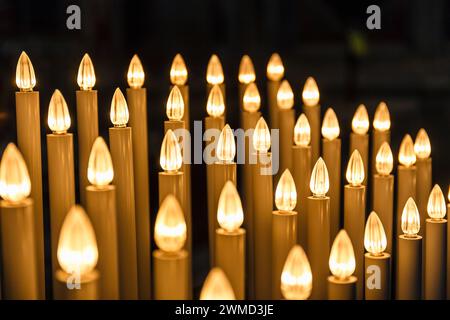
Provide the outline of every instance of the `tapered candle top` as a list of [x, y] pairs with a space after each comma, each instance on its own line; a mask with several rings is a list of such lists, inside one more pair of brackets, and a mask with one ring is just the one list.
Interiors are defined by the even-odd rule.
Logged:
[[30, 59], [26, 53], [23, 50], [17, 62], [16, 73], [16, 84], [20, 91], [32, 91], [36, 84], [36, 79], [34, 69]]
[[303, 112], [298, 118], [294, 128], [294, 141], [295, 145], [300, 146], [306, 147], [310, 144], [311, 138], [311, 131], [309, 122], [305, 114]]
[[400, 164], [405, 165], [403, 166], [409, 167], [413, 166], [416, 162], [416, 155], [414, 151], [414, 147], [412, 138], [408, 133], [403, 139], [400, 146], [399, 155], [399, 160]]
[[307, 106], [311, 107], [317, 105], [318, 105], [320, 98], [320, 93], [316, 82], [314, 78], [312, 77], [308, 77], [304, 85], [304, 87], [302, 93], [302, 99], [305, 106]]
[[312, 274], [310, 264], [306, 255], [302, 247], [298, 245], [294, 245], [291, 250], [290, 250], [283, 268], [281, 276], [281, 291], [285, 299], [292, 300], [306, 300], [310, 296], [312, 289]]
[[213, 54], [210, 58], [210, 59], [207, 66], [206, 79], [208, 84], [213, 85], [218, 85], [223, 83], [224, 81], [224, 75], [222, 65], [220, 61], [220, 60], [216, 54]]
[[238, 193], [237, 189], [232, 181], [227, 181], [224, 186], [221, 192], [218, 203], [217, 219], [220, 227], [228, 232], [234, 232], [239, 229], [243, 222], [244, 218], [241, 200]]
[[393, 155], [390, 147], [388, 143], [384, 142], [379, 149], [376, 156], [376, 169], [378, 174], [381, 175], [385, 176], [390, 175], [393, 169]]
[[208, 115], [215, 118], [222, 116], [225, 110], [225, 105], [222, 91], [218, 85], [214, 85], [210, 91], [209, 94], [207, 102], [207, 107], [206, 107]]
[[180, 85], [185, 85], [188, 79], [188, 73], [185, 62], [181, 54], [177, 54], [174, 58], [171, 66], [170, 73], [170, 79], [172, 84], [175, 85], [182, 86]]
[[77, 82], [80, 88], [80, 90], [90, 90], [94, 87], [96, 82], [96, 78], [93, 64], [89, 55], [86, 53], [83, 57], [79, 66], [77, 78]]
[[329, 263], [329, 267], [332, 274], [337, 278], [341, 280], [347, 279], [354, 273], [356, 266], [355, 257], [352, 243], [346, 231], [343, 228], [338, 234], [335, 239], [331, 248], [330, 252]]
[[297, 203], [297, 195], [295, 183], [293, 178], [289, 170], [290, 169], [286, 169], [281, 176], [277, 185], [275, 195], [275, 205], [279, 211], [292, 211], [295, 207]]
[[128, 68], [127, 77], [128, 85], [132, 88], [136, 88], [134, 89], [140, 88], [144, 85], [145, 75], [142, 64], [136, 53], [132, 58]]
[[279, 81], [283, 78], [285, 69], [281, 58], [279, 54], [274, 52], [271, 56], [267, 65], [266, 74], [267, 74], [267, 78], [272, 81]]
[[216, 153], [219, 160], [223, 162], [229, 163], [233, 161], [236, 153], [236, 147], [233, 132], [227, 123], [222, 130], [218, 140]]
[[256, 77], [254, 68], [253, 63], [251, 59], [248, 55], [244, 55], [241, 59], [239, 67], [238, 79], [240, 83], [244, 84], [248, 84], [255, 81]]
[[367, 110], [365, 106], [366, 105], [360, 104], [355, 112], [355, 113], [352, 120], [352, 131], [357, 134], [361, 135], [365, 135], [368, 132], [369, 128], [369, 118]]
[[364, 237], [364, 245], [367, 251], [371, 254], [375, 256], [381, 255], [386, 249], [387, 245], [387, 239], [383, 225], [376, 212], [372, 211], [369, 216], [366, 223]]
[[255, 112], [259, 110], [260, 109], [261, 101], [260, 95], [256, 84], [254, 83], [250, 83], [246, 88], [243, 98], [243, 109], [248, 112]]
[[255, 127], [253, 134], [253, 146], [256, 151], [260, 153], [267, 153], [270, 148], [271, 144], [271, 138], [269, 129], [267, 124], [263, 117], [260, 117]]
[[294, 105], [294, 95], [291, 87], [288, 81], [284, 79], [281, 83], [277, 93], [277, 103], [279, 108], [283, 110], [291, 109]]
[[414, 200], [412, 197], [409, 197], [404, 207], [401, 218], [401, 226], [403, 233], [407, 236], [414, 237], [419, 233], [420, 229], [420, 217], [418, 209]]
[[439, 185], [437, 183], [433, 188], [429, 196], [429, 197], [427, 205], [427, 211], [430, 218], [434, 220], [443, 220], [446, 214], [446, 205], [444, 196], [442, 191]]
[[67, 214], [62, 225], [60, 232], [57, 251], [57, 259], [63, 271], [69, 274], [76, 274], [81, 277], [87, 274], [95, 268], [98, 260], [98, 251], [96, 237], [93, 227], [88, 216], [82, 207], [74, 204]]
[[160, 164], [164, 171], [169, 172], [174, 172], [178, 171], [181, 167], [182, 163], [182, 159], [181, 150], [176, 136], [170, 128], [166, 133], [163, 140], [161, 147], [160, 156]]
[[156, 217], [154, 236], [155, 241], [158, 248], [166, 252], [173, 253], [177, 252], [184, 247], [187, 236], [187, 229], [184, 214], [176, 197], [170, 194], [162, 202]]
[[48, 114], [48, 118], [47, 120], [49, 128], [56, 134], [62, 134], [66, 133], [71, 124], [71, 120], [67, 104], [63, 96], [60, 91], [56, 89], [53, 94], [50, 101], [49, 105]]
[[376, 109], [373, 122], [373, 126], [375, 130], [380, 131], [388, 131], [390, 128], [391, 124], [389, 111], [387, 106], [385, 102], [380, 102]]
[[324, 197], [329, 190], [329, 177], [327, 168], [325, 163], [323, 159], [319, 157], [312, 171], [310, 182], [310, 189], [314, 196], [319, 197]]
[[430, 157], [431, 153], [431, 146], [429, 138], [425, 130], [426, 129], [421, 128], [418, 132], [415, 141], [414, 145], [414, 149], [416, 156], [420, 159], [426, 159]]
[[88, 162], [88, 171], [87, 169], [88, 180], [91, 184], [97, 187], [102, 187], [110, 184], [114, 177], [114, 173], [112, 160], [110, 152], [103, 138], [99, 136], [94, 142], [91, 150]]
[[129, 119], [129, 113], [127, 103], [125, 98], [120, 88], [117, 88], [114, 93], [111, 103], [110, 116], [111, 121], [115, 127], [126, 127]]
[[174, 85], [169, 95], [166, 106], [166, 114], [169, 120], [175, 121], [179, 121], [183, 118], [184, 112], [184, 102], [182, 94], [177, 85]]
[[235, 295], [232, 287], [228, 279], [222, 269], [216, 267], [216, 268], [211, 269], [203, 285], [200, 295], [200, 300], [236, 300]]
[[5, 200], [12, 203], [19, 203], [30, 195], [31, 189], [31, 184], [29, 175], [26, 164], [20, 152], [13, 143], [9, 143], [3, 153], [0, 164], [0, 196]]
[[348, 164], [346, 172], [346, 178], [348, 182], [351, 186], [360, 186], [364, 180], [365, 176], [364, 168], [364, 164], [361, 156], [358, 150], [356, 149], [355, 149], [352, 154], [348, 163]]
[[321, 132], [323, 137], [328, 140], [332, 140], [337, 139], [340, 133], [340, 129], [337, 117], [333, 109], [329, 107], [325, 113], [322, 125]]

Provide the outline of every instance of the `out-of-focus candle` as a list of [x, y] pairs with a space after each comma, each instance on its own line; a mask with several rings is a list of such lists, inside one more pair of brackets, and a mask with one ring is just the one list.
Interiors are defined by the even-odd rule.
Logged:
[[376, 160], [376, 156], [381, 146], [384, 142], [390, 144], [390, 131], [391, 123], [389, 110], [386, 103], [382, 101], [378, 105], [375, 112], [373, 122], [372, 139], [371, 162], [371, 176], [376, 175], [376, 165], [375, 167]]
[[279, 129], [280, 131], [279, 137], [280, 151], [280, 164], [277, 178], [286, 169], [292, 170], [292, 146], [295, 117], [295, 110], [293, 109], [294, 103], [294, 95], [291, 86], [287, 80], [283, 80], [280, 85], [277, 95], [277, 99], [279, 122], [282, 124]]
[[[450, 299], [450, 238], [449, 236], [450, 232], [450, 228], [448, 222], [447, 224], [447, 299]], [[450, 213], [450, 186], [449, 186], [447, 198], [449, 202], [447, 205], [447, 213]]]
[[295, 244], [289, 252], [281, 275], [281, 291], [285, 299], [292, 300], [305, 300], [309, 298], [312, 290], [312, 274], [310, 265], [307, 257], [301, 246]]
[[255, 82], [256, 78], [255, 72], [252, 60], [251, 59], [248, 55], [243, 55], [240, 62], [238, 74], [239, 88], [239, 105], [241, 112], [243, 109], [243, 96], [246, 89], [246, 88], [250, 83]]
[[218, 268], [213, 268], [209, 273], [203, 285], [200, 295], [200, 300], [235, 300], [236, 298], [232, 287], [230, 283], [222, 269]]
[[267, 79], [267, 98], [269, 113], [270, 127], [279, 129], [280, 128], [279, 124], [278, 113], [277, 95], [281, 81], [284, 76], [285, 71], [283, 63], [281, 58], [278, 53], [273, 53], [270, 58], [267, 65], [266, 71]]
[[368, 132], [370, 123], [367, 110], [365, 106], [361, 103], [356, 110], [352, 120], [352, 131], [350, 134], [350, 154], [352, 154], [354, 150], [358, 150], [361, 156], [364, 166], [365, 177], [363, 183], [366, 186], [369, 173], [368, 168], [369, 143], [369, 139]]
[[226, 91], [224, 79], [224, 75], [222, 66], [221, 62], [219, 58], [215, 53], [210, 58], [207, 66], [206, 77], [207, 85], [207, 89], [206, 93], [208, 97], [210, 92], [210, 91], [214, 85], [218, 85], [222, 92], [225, 101]]
[[320, 95], [318, 87], [316, 82], [313, 77], [308, 77], [304, 85], [302, 93], [303, 106], [302, 109], [306, 116], [309, 122], [311, 129], [311, 140], [312, 158], [312, 162], [315, 163], [320, 155], [320, 148], [321, 114], [319, 101], [320, 99]]
[[184, 60], [181, 54], [177, 54], [173, 59], [170, 71], [170, 79], [172, 86], [176, 85], [179, 89], [183, 97], [184, 105], [184, 112], [182, 120], [184, 120], [188, 131], [190, 128], [190, 111], [189, 86], [187, 85], [188, 75], [188, 71]]

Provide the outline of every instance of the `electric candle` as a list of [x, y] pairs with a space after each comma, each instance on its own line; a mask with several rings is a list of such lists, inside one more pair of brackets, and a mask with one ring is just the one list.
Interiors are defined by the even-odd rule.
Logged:
[[[450, 299], [450, 237], [448, 236], [450, 233], [450, 228], [448, 222], [447, 224], [447, 299]], [[448, 195], [448, 199], [449, 203], [447, 205], [447, 210], [448, 214], [450, 211], [450, 187], [449, 185]]]
[[177, 85], [183, 97], [184, 105], [184, 112], [182, 120], [184, 120], [187, 129], [190, 129], [189, 94], [189, 86], [186, 84], [188, 79], [188, 73], [185, 62], [181, 54], [177, 54], [174, 58], [171, 66], [170, 73], [170, 78], [172, 86]]
[[320, 99], [320, 95], [318, 87], [316, 82], [313, 77], [308, 77], [304, 85], [302, 93], [303, 106], [302, 109], [308, 120], [311, 128], [311, 138], [312, 160], [314, 164], [320, 156], [320, 134], [321, 114], [319, 101]]
[[236, 298], [232, 287], [224, 272], [219, 268], [213, 268], [209, 273], [203, 285], [200, 295], [200, 300], [235, 300]]
[[302, 247], [298, 245], [294, 245], [290, 251], [285, 262], [281, 276], [281, 291], [285, 299], [292, 300], [306, 300], [310, 296], [312, 289], [312, 274], [310, 265], [307, 257]]
[[280, 131], [280, 141], [279, 139], [280, 147], [280, 172], [286, 169], [292, 170], [292, 147], [294, 125], [295, 111], [293, 108], [294, 104], [294, 95], [291, 86], [287, 80], [283, 80], [279, 88], [277, 95], [278, 114], [279, 118], [279, 123], [282, 124], [279, 129]]
[[380, 102], [377, 107], [374, 115], [372, 136], [371, 167], [371, 176], [374, 176], [376, 173], [376, 156], [378, 151], [383, 143], [385, 142], [389, 144], [390, 142], [390, 130], [391, 124], [389, 111], [387, 106], [385, 102]]
[[266, 71], [267, 79], [267, 98], [269, 110], [269, 116], [270, 124], [271, 128], [280, 128], [279, 124], [278, 115], [278, 110], [277, 95], [281, 81], [284, 76], [285, 69], [281, 58], [278, 53], [273, 53], [270, 58], [267, 65]]
[[369, 118], [367, 110], [365, 106], [361, 103], [356, 110], [352, 120], [352, 131], [350, 135], [350, 154], [352, 154], [354, 150], [358, 150], [361, 156], [362, 160], [364, 164], [364, 171], [366, 174], [363, 183], [365, 185], [367, 185], [368, 173], [368, 168], [369, 138], [368, 134], [369, 126]]
[[206, 75], [207, 87], [207, 96], [209, 95], [210, 91], [214, 85], [218, 85], [222, 92], [225, 101], [226, 93], [223, 70], [221, 62], [219, 58], [215, 53], [210, 58], [207, 67]]
[[255, 82], [256, 78], [255, 72], [252, 60], [251, 59], [248, 55], [243, 55], [240, 62], [238, 75], [239, 87], [239, 110], [243, 111], [243, 96], [247, 87], [250, 83]]

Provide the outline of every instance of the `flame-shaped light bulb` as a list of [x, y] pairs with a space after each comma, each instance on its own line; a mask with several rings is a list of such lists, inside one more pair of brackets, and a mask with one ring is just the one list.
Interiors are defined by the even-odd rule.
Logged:
[[292, 300], [305, 300], [310, 296], [312, 289], [312, 273], [309, 261], [304, 251], [301, 246], [295, 244], [289, 252], [281, 274], [281, 291], [285, 299]]
[[94, 87], [96, 82], [96, 78], [93, 64], [91, 59], [89, 55], [86, 53], [83, 57], [80, 63], [78, 71], [77, 80], [78, 86], [79, 86], [81, 90], [90, 90]]
[[224, 75], [222, 65], [220, 61], [220, 60], [216, 54], [213, 54], [210, 59], [207, 66], [206, 79], [208, 84], [213, 85], [219, 85], [223, 83], [224, 81]]
[[368, 113], [366, 108], [364, 104], [360, 104], [355, 112], [355, 113], [352, 120], [352, 131], [357, 134], [361, 135], [365, 135], [368, 131], [370, 126]]
[[401, 228], [406, 237], [407, 236], [414, 237], [419, 233], [420, 229], [420, 217], [418, 209], [414, 200], [412, 197], [409, 197], [403, 209], [401, 220]]
[[338, 138], [338, 137], [340, 133], [340, 129], [337, 117], [333, 109], [329, 107], [325, 113], [322, 125], [321, 131], [322, 135], [325, 139], [330, 140], [330, 141], [335, 139]]
[[403, 139], [400, 146], [399, 155], [399, 160], [400, 164], [405, 165], [403, 166], [409, 167], [413, 166], [416, 162], [416, 155], [414, 151], [414, 146], [413, 141], [410, 135], [408, 133]]
[[132, 88], [136, 88], [134, 89], [140, 88], [144, 85], [145, 75], [142, 64], [136, 53], [132, 58], [130, 62], [127, 74], [127, 81], [131, 89]]
[[115, 127], [126, 127], [129, 119], [129, 113], [127, 103], [125, 98], [120, 88], [116, 88], [111, 102], [110, 117], [111, 121]]
[[310, 189], [314, 196], [320, 197], [324, 197], [329, 190], [329, 177], [327, 168], [325, 163], [323, 159], [319, 157], [312, 171], [310, 182]]
[[378, 174], [381, 175], [385, 176], [390, 175], [393, 169], [393, 155], [390, 147], [388, 143], [384, 142], [379, 149], [377, 154], [376, 157], [376, 169]]
[[253, 134], [253, 146], [256, 151], [262, 153], [266, 153], [270, 149], [271, 143], [271, 138], [269, 129], [266, 122], [263, 117], [260, 117], [255, 127]]
[[184, 102], [182, 94], [177, 85], [174, 85], [169, 95], [166, 106], [166, 114], [169, 120], [174, 121], [179, 121], [183, 118], [184, 114]]
[[355, 149], [352, 154], [348, 163], [348, 164], [346, 172], [346, 178], [348, 182], [351, 186], [360, 186], [364, 180], [365, 176], [364, 168], [364, 164], [361, 156], [358, 150], [356, 149]]
[[200, 295], [200, 300], [236, 300], [235, 295], [232, 287], [228, 279], [222, 269], [216, 267], [216, 268], [211, 269], [203, 285]]
[[439, 220], [444, 219], [444, 218], [446, 214], [446, 207], [445, 198], [443, 193], [439, 185], [436, 184], [433, 188], [429, 196], [427, 206], [427, 212], [430, 218], [434, 220]]
[[294, 128], [294, 141], [295, 145], [300, 146], [306, 147], [310, 144], [311, 138], [311, 130], [309, 122], [305, 114], [303, 112], [298, 118]]
[[61, 134], [66, 133], [69, 128], [71, 124], [71, 120], [67, 104], [63, 96], [60, 91], [56, 89], [53, 94], [50, 101], [49, 105], [47, 122], [49, 127], [53, 133], [57, 134]]
[[225, 110], [225, 105], [222, 91], [218, 85], [214, 85], [210, 91], [209, 94], [206, 108], [208, 115], [215, 118], [219, 117], [223, 115]]
[[279, 54], [274, 52], [271, 56], [267, 65], [266, 74], [267, 74], [267, 78], [272, 81], [279, 81], [283, 78], [285, 69], [281, 58]]
[[222, 130], [218, 140], [217, 147], [216, 151], [217, 157], [220, 161], [227, 162], [232, 162], [235, 156], [236, 152], [236, 147], [233, 132], [227, 123]]
[[93, 185], [97, 187], [103, 187], [109, 185], [112, 181], [114, 177], [114, 173], [111, 155], [109, 149], [102, 137], [98, 136], [94, 142], [91, 150], [88, 162], [88, 168], [87, 172], [88, 176], [88, 181]]
[[297, 193], [295, 183], [293, 178], [289, 170], [290, 169], [285, 169], [279, 180], [276, 188], [275, 197], [275, 205], [279, 211], [292, 211], [295, 207], [297, 203]]
[[32, 91], [36, 84], [36, 79], [34, 69], [30, 59], [26, 53], [23, 50], [20, 56], [17, 63], [16, 72], [16, 84], [20, 91]]
[[12, 203], [18, 203], [25, 199], [30, 195], [31, 189], [31, 184], [29, 175], [25, 161], [21, 153], [13, 143], [9, 143], [5, 149], [0, 162], [0, 196], [5, 200]]
[[160, 156], [160, 164], [164, 171], [169, 172], [175, 172], [181, 168], [182, 163], [182, 159], [181, 150], [176, 136], [170, 128], [166, 133], [163, 140], [161, 147]]
[[294, 95], [291, 87], [288, 81], [287, 80], [283, 80], [280, 85], [277, 94], [277, 103], [279, 108], [283, 110], [287, 110], [292, 108], [294, 105]]
[[377, 214], [373, 210], [369, 216], [366, 223], [364, 237], [364, 245], [367, 251], [371, 254], [375, 256], [379, 256], [386, 250], [387, 244], [387, 239], [383, 225]]
[[243, 84], [248, 84], [255, 81], [256, 77], [254, 68], [253, 63], [251, 59], [248, 55], [244, 55], [240, 61], [238, 77], [239, 82]]
[[320, 93], [316, 82], [314, 78], [312, 77], [308, 77], [304, 85], [304, 87], [302, 93], [302, 99], [305, 106], [307, 106], [311, 107], [317, 105], [318, 105], [320, 98]]
[[245, 90], [243, 98], [243, 109], [248, 112], [255, 112], [259, 110], [260, 108], [261, 102], [261, 98], [256, 84], [255, 83], [251, 83], [249, 84], [248, 84]]
[[187, 236], [187, 229], [184, 215], [180, 205], [176, 197], [170, 194], [162, 201], [156, 218], [154, 236], [155, 242], [159, 249], [165, 252], [172, 253], [180, 251], [185, 244]]
[[417, 157], [417, 158], [422, 159], [426, 159], [430, 157], [431, 153], [431, 144], [428, 135], [425, 130], [425, 129], [421, 128], [418, 132], [415, 141], [414, 146], [414, 150]]
[[339, 232], [334, 241], [330, 251], [329, 263], [329, 267], [331, 272], [333, 276], [341, 280], [347, 279], [354, 273], [356, 266], [355, 256], [352, 243], [346, 231], [343, 229], [339, 231]]
[[244, 219], [242, 205], [237, 189], [232, 181], [227, 181], [224, 186], [220, 194], [218, 205], [217, 217], [220, 227], [228, 232], [234, 232], [238, 230], [242, 224]]
[[391, 123], [390, 118], [390, 114], [387, 106], [385, 102], [380, 102], [376, 109], [373, 122], [373, 126], [375, 130], [383, 132], [383, 131], [387, 131], [390, 129]]
[[171, 66], [170, 73], [170, 79], [172, 84], [180, 86], [185, 85], [188, 79], [188, 73], [186, 65], [184, 60], [181, 54], [177, 54], [174, 58]]

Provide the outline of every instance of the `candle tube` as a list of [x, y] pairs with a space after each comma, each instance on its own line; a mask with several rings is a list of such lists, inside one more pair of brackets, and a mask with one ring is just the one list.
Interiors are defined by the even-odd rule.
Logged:
[[98, 109], [97, 90], [93, 90], [96, 80], [93, 64], [87, 52], [83, 57], [78, 69], [77, 82], [80, 89], [76, 91], [77, 129], [78, 140], [79, 170], [79, 182], [81, 203], [85, 206], [85, 190], [88, 183], [86, 175], [89, 155], [93, 144], [98, 135]]
[[226, 99], [226, 91], [224, 79], [224, 75], [222, 66], [221, 62], [219, 58], [215, 53], [210, 58], [207, 67], [206, 75], [207, 85], [206, 96], [208, 97], [211, 90], [214, 85], [218, 85], [221, 90], [225, 102]]
[[120, 290], [120, 295], [121, 299], [138, 299], [138, 281], [137, 258], [136, 235], [135, 200], [132, 137], [132, 129], [127, 124], [129, 117], [127, 103], [121, 91], [117, 88], [112, 99], [110, 116], [114, 127], [109, 128], [110, 147], [115, 174], [114, 175], [114, 183], [116, 186], [116, 200], [119, 250]]
[[323, 160], [325, 161], [329, 174], [329, 180], [330, 186], [328, 194], [330, 198], [330, 243], [336, 236], [339, 230], [340, 224], [340, 204], [341, 182], [340, 183], [341, 175], [341, 139], [338, 138], [340, 131], [338, 120], [334, 111], [332, 108], [328, 108], [325, 114], [322, 125], [322, 134], [324, 138], [322, 141], [323, 155]]
[[203, 285], [200, 295], [200, 300], [235, 300], [236, 298], [234, 291], [227, 277], [222, 269], [216, 267], [216, 268], [211, 269]]
[[279, 129], [280, 131], [280, 138], [279, 142], [280, 146], [280, 167], [279, 165], [280, 173], [286, 169], [292, 170], [292, 147], [295, 111], [293, 108], [294, 104], [294, 95], [291, 86], [287, 80], [283, 80], [279, 88], [277, 95], [277, 101], [279, 116], [279, 123], [282, 124]]
[[361, 156], [364, 166], [365, 177], [364, 178], [363, 185], [367, 185], [368, 174], [369, 144], [369, 137], [367, 133], [369, 129], [369, 119], [366, 107], [362, 103], [357, 109], [352, 120], [352, 131], [350, 134], [350, 154], [352, 154], [354, 150], [358, 150]]
[[256, 78], [254, 67], [251, 58], [247, 55], [243, 55], [240, 62], [238, 75], [239, 87], [238, 98], [239, 96], [239, 110], [243, 111], [243, 98], [245, 91], [247, 87], [250, 83], [255, 82]]
[[99, 280], [99, 299], [116, 300], [120, 298], [119, 283], [119, 272], [117, 226], [116, 199], [116, 189], [114, 185], [110, 185], [114, 176], [112, 161], [110, 153], [106, 144], [102, 137], [97, 137], [93, 145], [89, 159], [88, 166], [88, 181], [92, 184], [86, 187], [86, 209], [92, 223], [97, 236], [98, 249], [100, 253], [98, 261], [98, 269], [101, 276]]
[[[447, 299], [450, 299], [450, 237], [448, 236], [450, 233], [450, 228], [448, 222], [447, 224]], [[449, 201], [449, 202], [447, 205], [447, 211], [449, 214], [450, 210], [450, 185], [449, 187], [448, 195], [447, 197]]]
[[23, 153], [24, 159], [29, 171], [32, 186], [31, 195], [31, 199], [33, 199], [34, 239], [36, 246], [37, 272], [38, 282], [39, 299], [45, 299], [45, 274], [44, 251], [44, 224], [43, 211], [42, 188], [41, 136], [40, 123], [39, 91], [32, 91], [36, 84], [36, 80], [33, 66], [27, 54], [23, 51], [18, 60], [16, 71], [16, 83], [20, 91], [15, 93], [16, 105], [16, 116], [17, 138], [18, 146]]
[[313, 195], [307, 198], [307, 240], [308, 248], [307, 253], [310, 259], [313, 276], [313, 287], [311, 295], [311, 299], [327, 299], [327, 289], [328, 263], [327, 259], [330, 248], [330, 199], [326, 194], [329, 189], [329, 181], [327, 168], [325, 163], [322, 158], [319, 158], [316, 163], [311, 174], [310, 189]]
[[100, 274], [95, 268], [98, 260], [98, 251], [95, 232], [93, 227], [86, 213], [81, 206], [73, 205], [67, 214], [62, 225], [59, 237], [57, 253], [58, 262], [61, 268], [56, 271], [55, 276], [56, 281], [55, 294], [55, 299], [60, 300], [98, 300], [100, 291], [98, 285]]
[[302, 94], [303, 105], [302, 109], [306, 116], [309, 122], [311, 129], [311, 140], [312, 158], [312, 162], [315, 163], [320, 155], [320, 135], [321, 115], [320, 106], [319, 102], [320, 96], [319, 90], [316, 82], [313, 77], [308, 77], [305, 83]]
[[190, 130], [190, 124], [189, 91], [189, 86], [186, 84], [188, 79], [188, 73], [185, 62], [181, 54], [178, 54], [174, 57], [170, 71], [170, 79], [173, 86], [177, 86], [181, 93], [183, 97], [184, 105], [184, 111], [182, 120], [184, 120], [186, 125], [186, 129]]
[[2, 270], [2, 299], [13, 300], [28, 300], [40, 298], [36, 245], [34, 235], [33, 200], [29, 197], [31, 190], [31, 184], [26, 165], [24, 159], [17, 148], [13, 143], [9, 143], [4, 152], [0, 164], [0, 196], [4, 199], [0, 201], [0, 230]]
[[182, 247], [185, 247], [187, 229], [182, 209], [175, 195], [169, 194], [164, 199], [160, 205], [155, 224], [154, 237], [158, 249], [153, 252], [154, 274], [154, 291], [155, 299], [160, 300], [185, 300], [190, 298], [189, 279], [188, 273], [189, 271], [189, 253]]
[[296, 205], [297, 199], [297, 194], [294, 180], [289, 170], [290, 169], [286, 169], [281, 176], [276, 189], [275, 196], [275, 202], [277, 210], [272, 212], [272, 285], [272, 299], [282, 299], [281, 284], [281, 277], [284, 265], [289, 252], [297, 242], [297, 212], [293, 211]]
[[382, 221], [379, 218], [375, 211], [372, 211], [367, 220], [364, 236], [364, 245], [368, 253], [365, 254], [364, 264], [365, 274], [365, 300], [389, 300], [391, 295], [391, 256], [389, 253], [385, 253], [388, 241], [385, 234]]
[[328, 300], [355, 300], [357, 297], [357, 283], [358, 285], [357, 277], [352, 275], [355, 270], [355, 256], [352, 243], [346, 231], [343, 228], [336, 237], [331, 248], [329, 260], [329, 266], [332, 276], [328, 276]]
[[285, 299], [290, 300], [305, 300], [309, 298], [312, 290], [312, 274], [310, 265], [307, 257], [302, 247], [298, 245], [294, 245], [289, 252], [281, 275], [281, 291]]
[[280, 86], [280, 82], [284, 76], [284, 66], [280, 56], [278, 53], [273, 53], [270, 58], [266, 68], [267, 82], [267, 100], [269, 111], [269, 119], [270, 127], [274, 129], [279, 129], [278, 112], [277, 94]]

